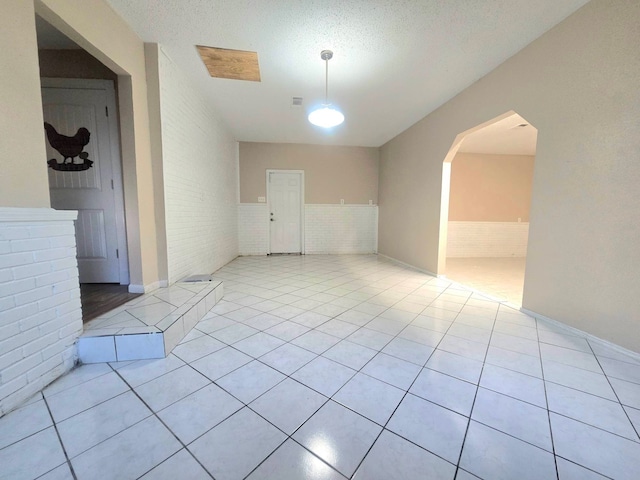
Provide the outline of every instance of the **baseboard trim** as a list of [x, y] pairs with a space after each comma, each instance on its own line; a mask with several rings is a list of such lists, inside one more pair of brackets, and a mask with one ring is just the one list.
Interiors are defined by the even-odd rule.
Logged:
[[419, 268], [389, 256], [381, 253], [377, 253], [377, 255], [386, 259], [394, 263], [401, 265], [410, 269], [414, 270], [433, 276], [437, 278], [444, 278], [444, 275], [439, 275], [435, 273], [428, 270]]
[[520, 308], [520, 311], [539, 320], [541, 320], [554, 326], [578, 336], [583, 337], [590, 341], [632, 358], [635, 360], [640, 361], [640, 353], [633, 351], [607, 340], [601, 338], [559, 321], [545, 316], [525, 308]]
[[168, 280], [160, 280], [147, 285], [133, 284], [129, 284], [128, 289], [129, 293], [133, 293], [140, 294], [149, 293], [159, 288], [163, 288], [168, 287]]

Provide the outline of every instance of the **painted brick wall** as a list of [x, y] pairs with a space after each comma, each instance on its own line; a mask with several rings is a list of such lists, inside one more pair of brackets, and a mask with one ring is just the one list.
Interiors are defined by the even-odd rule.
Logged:
[[237, 214], [238, 184], [238, 144], [208, 102], [186, 78], [170, 59], [161, 53], [159, 61], [163, 159], [169, 279], [170, 283], [192, 274], [213, 272], [237, 256], [238, 251]]
[[0, 416], [7, 412], [72, 368], [77, 358], [75, 341], [82, 332], [82, 317], [78, 276], [74, 222], [77, 213], [42, 209], [0, 208]]
[[522, 257], [526, 256], [529, 226], [529, 222], [459, 222], [453, 221], [448, 223], [447, 257]]
[[267, 204], [238, 204], [238, 223], [239, 255], [266, 255], [268, 251], [269, 232]]
[[373, 253], [377, 252], [377, 206], [359, 205], [326, 205], [313, 204], [305, 206], [305, 254], [334, 254]]
[[[378, 210], [377, 206], [353, 205], [305, 204], [305, 254], [342, 254], [373, 253], [377, 251], [377, 218]], [[267, 219], [268, 209], [266, 204], [239, 204], [238, 211], [239, 250], [241, 255], [263, 255], [268, 252], [269, 230]]]

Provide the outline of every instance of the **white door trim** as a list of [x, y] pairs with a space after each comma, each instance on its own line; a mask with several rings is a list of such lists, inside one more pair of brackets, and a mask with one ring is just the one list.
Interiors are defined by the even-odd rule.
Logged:
[[109, 113], [108, 118], [110, 137], [110, 145], [112, 156], [112, 170], [116, 220], [116, 229], [119, 257], [119, 263], [120, 284], [129, 285], [130, 281], [125, 218], [121, 151], [114, 83], [110, 80], [88, 79], [46, 78], [41, 78], [41, 88], [105, 90], [107, 99], [107, 105]]
[[300, 175], [300, 186], [301, 190], [300, 201], [300, 228], [301, 250], [301, 254], [305, 255], [305, 213], [304, 209], [305, 203], [305, 183], [304, 170], [293, 170], [271, 169], [266, 169], [266, 183], [267, 205], [267, 215], [265, 219], [269, 231], [268, 240], [268, 245], [267, 254], [271, 254], [271, 235], [270, 218], [269, 214], [271, 202], [270, 193], [270, 186], [269, 177], [270, 173], [292, 174], [296, 174]]

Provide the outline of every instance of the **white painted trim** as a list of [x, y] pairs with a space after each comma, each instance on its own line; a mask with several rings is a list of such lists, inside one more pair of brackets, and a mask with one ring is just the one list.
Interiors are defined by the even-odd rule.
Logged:
[[309, 204], [304, 204], [307, 205], [313, 206], [328, 207], [336, 207], [340, 208], [349, 207], [360, 207], [373, 208], [377, 208], [377, 205], [359, 204], [332, 204], [334, 203], [328, 204], [315, 204], [311, 203]]
[[116, 219], [116, 234], [119, 256], [118, 260], [120, 284], [125, 285], [129, 284], [130, 278], [129, 267], [128, 246], [126, 232], [124, 194], [123, 178], [121, 156], [121, 148], [118, 123], [119, 111], [116, 103], [114, 82], [112, 80], [100, 79], [41, 78], [41, 88], [79, 89], [90, 90], [104, 90], [106, 94], [107, 107], [111, 113], [108, 117], [109, 133], [109, 140], [111, 155], [115, 215]]
[[0, 207], [0, 222], [44, 222], [67, 221], [72, 221], [77, 219], [78, 212], [74, 210], [57, 210], [50, 208], [31, 208], [9, 207]]
[[128, 289], [129, 293], [150, 293], [162, 287], [163, 288], [168, 286], [168, 280], [159, 280], [147, 285], [133, 284], [129, 284]]
[[[292, 170], [270, 169], [266, 169], [266, 191], [267, 199], [266, 197], [267, 213], [269, 213], [270, 197], [269, 177], [270, 173], [295, 174], [300, 174], [300, 242], [301, 254], [305, 255], [305, 181], [304, 170]], [[271, 241], [270, 218], [268, 214], [265, 220], [268, 226], [268, 254], [271, 254]]]
[[418, 271], [432, 276], [438, 278], [444, 278], [444, 275], [438, 275], [430, 271], [416, 267], [407, 263], [398, 260], [392, 257], [379, 253], [376, 254], [379, 256], [385, 258], [394, 263], [396, 263], [412, 270]]
[[545, 316], [524, 308], [520, 308], [520, 311], [530, 316], [547, 323], [578, 336], [583, 337], [590, 341], [630, 357], [640, 362], [640, 353], [630, 350], [607, 340], [605, 340], [559, 321]]

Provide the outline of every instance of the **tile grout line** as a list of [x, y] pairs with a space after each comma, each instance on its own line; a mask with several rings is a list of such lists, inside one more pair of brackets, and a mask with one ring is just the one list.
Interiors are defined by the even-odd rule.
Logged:
[[[144, 400], [126, 380], [121, 376], [117, 370], [110, 366], [119, 378], [128, 386], [130, 390], [149, 410], [151, 414], [141, 421], [136, 423], [137, 424], [153, 416], [170, 432], [177, 441], [194, 459], [204, 470], [208, 474], [213, 478], [213, 476], [209, 474], [209, 472], [191, 452], [178, 436], [165, 423], [150, 406]], [[145, 475], [180, 451], [180, 449], [171, 455], [152, 467], [152, 468], [148, 470], [138, 477], [139, 478]], [[201, 390], [208, 385], [205, 385], [194, 392]], [[176, 401], [166, 407], [172, 405], [178, 401]]]
[[[63, 451], [66, 461], [71, 473], [74, 480], [78, 480], [76, 474], [68, 454], [58, 430], [57, 424], [53, 416], [47, 401], [43, 394], [43, 400], [48, 412], [52, 422], [60, 445]], [[54, 467], [58, 468], [59, 466]]]

